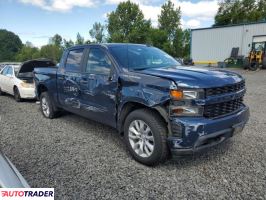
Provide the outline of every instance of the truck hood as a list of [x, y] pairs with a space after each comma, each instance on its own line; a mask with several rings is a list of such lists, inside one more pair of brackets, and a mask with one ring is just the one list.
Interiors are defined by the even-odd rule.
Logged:
[[152, 68], [139, 71], [141, 73], [147, 74], [169, 79], [175, 81], [178, 86], [179, 87], [200, 88], [204, 88], [219, 87], [232, 84], [239, 82], [243, 80], [242, 76], [236, 73], [224, 70], [217, 70], [205, 68], [192, 67], [176, 66], [170, 66], [172, 67], [156, 68]]

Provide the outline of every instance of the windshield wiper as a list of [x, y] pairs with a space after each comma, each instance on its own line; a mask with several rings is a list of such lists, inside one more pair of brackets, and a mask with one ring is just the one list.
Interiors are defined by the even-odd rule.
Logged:
[[139, 71], [147, 69], [149, 69], [149, 67], [143, 67], [141, 68], [134, 68], [134, 70]]

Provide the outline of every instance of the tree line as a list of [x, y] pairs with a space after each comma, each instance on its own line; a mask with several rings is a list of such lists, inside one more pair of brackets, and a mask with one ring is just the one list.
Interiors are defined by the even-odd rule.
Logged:
[[[159, 48], [165, 51], [174, 57], [190, 58], [190, 34], [191, 30], [187, 29], [183, 30], [181, 27], [181, 12], [180, 7], [175, 7], [171, 0], [166, 1], [161, 7], [161, 12], [158, 17], [158, 26], [153, 28], [151, 20], [146, 20], [143, 13], [138, 5], [128, 0], [124, 2], [119, 3], [116, 9], [107, 15], [107, 20], [105, 24], [96, 21], [88, 32], [92, 40], [86, 40], [78, 33], [75, 41], [63, 39], [58, 33], [49, 39], [49, 43], [39, 48], [34, 47], [30, 42], [23, 44], [18, 36], [13, 33], [6, 30], [0, 30], [0, 62], [5, 61], [23, 61], [31, 59], [43, 57], [51, 59], [58, 62], [64, 49], [68, 48], [74, 45], [109, 42], [124, 43], [136, 43], [149, 44]], [[266, 20], [266, 0], [220, 0], [218, 12], [215, 17], [215, 22], [214, 26], [226, 25]]]
[[[88, 32], [92, 40], [85, 41], [83, 37], [78, 33], [75, 41], [63, 39], [58, 33], [49, 39], [49, 43], [39, 48], [34, 47], [30, 42], [22, 43], [18, 36], [6, 30], [0, 30], [0, 50], [7, 51], [7, 53], [1, 53], [0, 57], [0, 61], [6, 61], [11, 60], [22, 61], [42, 57], [49, 58], [57, 62], [58, 62], [64, 49], [65, 49], [74, 45], [109, 42], [122, 43], [136, 43], [149, 44], [164, 50], [175, 57], [189, 57], [190, 35], [190, 30], [182, 30], [180, 21], [181, 17], [181, 13], [180, 8], [176, 8], [172, 2], [169, 0], [163, 4], [161, 12], [158, 18], [158, 27], [153, 27], [151, 21], [152, 20], [146, 20], [143, 13], [137, 4], [129, 1], [119, 3], [116, 9], [107, 16], [106, 25], [96, 21]], [[12, 47], [8, 48], [1, 45], [5, 41], [10, 39]], [[1, 38], [1, 33], [6, 36]], [[13, 44], [15, 40], [17, 44]]]
[[266, 0], [220, 0], [219, 4], [219, 8], [217, 13], [215, 17], [215, 22], [214, 26], [228, 25], [244, 23], [263, 21], [266, 21]]

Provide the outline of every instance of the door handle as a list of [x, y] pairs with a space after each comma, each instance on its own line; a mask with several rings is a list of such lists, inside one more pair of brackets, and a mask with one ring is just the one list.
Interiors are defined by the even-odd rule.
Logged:
[[87, 84], [89, 82], [86, 80], [81, 80], [80, 83], [83, 84]]

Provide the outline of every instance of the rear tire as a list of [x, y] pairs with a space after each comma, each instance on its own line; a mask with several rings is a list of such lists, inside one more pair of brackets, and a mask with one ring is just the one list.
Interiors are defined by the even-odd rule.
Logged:
[[134, 111], [129, 114], [125, 121], [124, 130], [124, 135], [125, 143], [130, 153], [135, 160], [141, 163], [149, 166], [153, 166], [163, 162], [167, 160], [169, 154], [169, 150], [167, 144], [167, 127], [165, 123], [163, 123], [163, 119], [155, 112], [151, 110], [147, 109], [140, 109]]
[[42, 113], [45, 118], [53, 119], [54, 118], [58, 115], [58, 111], [56, 111], [53, 105], [49, 95], [47, 92], [43, 92], [42, 94], [41, 92], [40, 99], [40, 108]]
[[20, 94], [20, 93], [17, 87], [14, 87], [14, 98], [16, 102], [21, 102], [22, 100]]
[[252, 61], [249, 66], [249, 69], [252, 71], [256, 71], [259, 67], [259, 63], [256, 61]]

